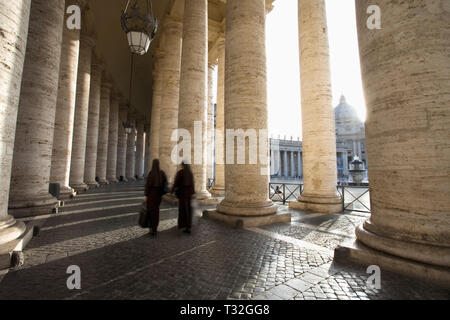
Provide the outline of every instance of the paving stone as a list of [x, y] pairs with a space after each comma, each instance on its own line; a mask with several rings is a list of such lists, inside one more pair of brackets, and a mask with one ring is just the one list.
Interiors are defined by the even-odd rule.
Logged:
[[259, 295], [256, 296], [252, 299], [255, 300], [283, 300], [282, 298], [276, 295], [269, 292], [266, 292], [266, 293]]
[[305, 291], [311, 287], [312, 285], [299, 279], [292, 279], [285, 283], [290, 287], [291, 287], [296, 290], [301, 292]]
[[294, 297], [298, 294], [298, 291], [286, 285], [279, 285], [269, 290], [268, 293], [271, 293], [276, 295], [280, 297], [285, 300], [290, 299]]
[[299, 278], [303, 281], [312, 284], [316, 284], [320, 282], [325, 278], [321, 277], [320, 277], [309, 272], [308, 272], [304, 274]]
[[[362, 269], [332, 264], [333, 257], [323, 252], [303, 247], [248, 230], [236, 230], [206, 219], [194, 218], [193, 234], [187, 235], [177, 230], [177, 208], [167, 203], [162, 204], [160, 231], [157, 238], [149, 238], [148, 231], [137, 226], [137, 215], [142, 199], [143, 183], [122, 183], [91, 190], [76, 198], [67, 201], [60, 213], [44, 221], [40, 236], [33, 238], [24, 252], [25, 265], [11, 270], [0, 281], [0, 299], [162, 299], [260, 299], [264, 300], [295, 299], [450, 299], [450, 294], [441, 288], [384, 272], [382, 276], [382, 288], [374, 291], [366, 285], [367, 273]], [[68, 275], [66, 271], [69, 265], [78, 265], [82, 273], [82, 290], [75, 292], [68, 290], [66, 286]], [[284, 235], [297, 231], [298, 227], [286, 223], [263, 228], [268, 231]], [[346, 226], [343, 218], [335, 232]], [[321, 246], [327, 243], [316, 239], [313, 243]], [[112, 203], [115, 208], [108, 208]]]

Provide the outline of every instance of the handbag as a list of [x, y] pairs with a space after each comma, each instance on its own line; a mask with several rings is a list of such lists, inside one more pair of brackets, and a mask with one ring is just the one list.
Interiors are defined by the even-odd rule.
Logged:
[[143, 228], [147, 228], [149, 227], [148, 218], [147, 203], [145, 202], [143, 202], [139, 213], [139, 217], [138, 224]]

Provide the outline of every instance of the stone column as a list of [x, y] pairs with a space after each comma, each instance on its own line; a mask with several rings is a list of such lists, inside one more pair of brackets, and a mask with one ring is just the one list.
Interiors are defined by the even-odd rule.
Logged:
[[279, 150], [277, 151], [278, 167], [278, 174], [277, 172], [278, 177], [281, 177], [282, 175], [282, 165], [281, 154], [281, 150]]
[[349, 171], [348, 164], [348, 154], [346, 150], [343, 154], [343, 168], [344, 166], [343, 174], [344, 172], [344, 177], [348, 177], [349, 172], [348, 169]]
[[289, 152], [291, 153], [291, 177], [295, 177], [296, 171], [295, 173], [295, 168], [294, 153], [293, 151]]
[[290, 156], [291, 152], [287, 151], [286, 150], [287, 166], [287, 177], [291, 177], [291, 169], [292, 171], [291, 162], [291, 158]]
[[289, 177], [291, 178], [293, 175], [293, 170], [294, 170], [293, 168], [292, 153], [293, 155], [292, 151], [289, 151], [288, 154], [288, 171], [289, 169], [288, 174]]
[[218, 40], [218, 53], [219, 51], [218, 63], [217, 98], [216, 113], [216, 129], [220, 134], [216, 133], [215, 164], [215, 180], [214, 187], [211, 191], [212, 194], [221, 196], [225, 195], [225, 161], [224, 157], [225, 155], [223, 151], [225, 146], [225, 136], [226, 132], [225, 127], [225, 38]]
[[287, 151], [283, 151], [283, 175], [284, 177], [288, 177], [288, 160]]
[[147, 165], [150, 172], [152, 164], [154, 159], [159, 159], [160, 130], [161, 110], [162, 105], [163, 83], [163, 72], [161, 66], [164, 53], [162, 50], [158, 49], [156, 55], [156, 59], [155, 68], [153, 71], [153, 79], [154, 83], [153, 88], [153, 93], [151, 121], [149, 140], [150, 154], [149, 162]]
[[107, 169], [107, 179], [109, 183], [118, 183], [117, 177], [118, 177], [117, 173], [118, 145], [119, 118], [119, 104], [120, 98], [116, 91], [111, 94], [110, 110], [109, 117], [108, 144]]
[[273, 175], [275, 171], [275, 161], [274, 150], [272, 150], [270, 151], [271, 161], [271, 175]]
[[387, 253], [392, 261], [380, 267], [392, 270], [397, 267], [399, 272], [434, 280], [450, 288], [450, 125], [450, 44], [450, 11], [442, 7], [433, 7], [432, 3], [418, 2], [414, 6], [409, 2], [380, 2], [382, 17], [382, 29], [372, 31], [366, 27], [366, 11], [371, 1], [356, 1], [357, 22], [363, 82], [367, 104], [366, 138], [368, 157], [371, 164], [369, 173], [371, 206], [371, 218], [356, 230], [358, 240], [373, 249], [369, 254], [377, 261]]
[[127, 144], [126, 149], [126, 179], [129, 181], [136, 181], [135, 175], [136, 147], [136, 138], [137, 134], [136, 129], [136, 116], [135, 112], [131, 112], [128, 116], [128, 122], [132, 124], [133, 128], [131, 130], [127, 135], [126, 144]]
[[[63, 29], [63, 40], [60, 67], [59, 82], [55, 122], [54, 138], [53, 143], [50, 182], [60, 184], [60, 199], [67, 199], [76, 195], [76, 191], [69, 186], [72, 146], [72, 141], [74, 124], [75, 106], [78, 66], [80, 39], [80, 31], [76, 29], [72, 30], [65, 27]], [[79, 5], [79, 1], [66, 1], [66, 7], [76, 4]]]
[[150, 160], [151, 156], [150, 151], [150, 133], [151, 129], [150, 128], [150, 124], [147, 122], [145, 126], [146, 130], [145, 131], [145, 150], [144, 169], [144, 178], [145, 180], [150, 170]]
[[361, 145], [361, 141], [359, 140], [358, 139], [357, 144], [358, 156], [361, 161], [362, 159], [362, 154]]
[[117, 168], [116, 170], [117, 180], [127, 182], [126, 175], [126, 169], [127, 147], [127, 134], [124, 127], [124, 123], [127, 121], [128, 113], [128, 105], [124, 104], [121, 104], [119, 110], [118, 134], [117, 157]]
[[84, 180], [84, 179], [87, 133], [89, 109], [89, 103], [91, 76], [91, 70], [92, 50], [95, 44], [92, 38], [82, 33], [80, 41], [80, 49], [78, 67], [76, 101], [75, 112], [71, 161], [70, 178], [70, 186], [78, 192], [86, 191], [88, 187]]
[[91, 78], [89, 102], [88, 124], [87, 133], [85, 163], [84, 180], [89, 188], [95, 188], [99, 186], [98, 182], [96, 180], [96, 173], [97, 159], [98, 145], [99, 123], [100, 113], [101, 95], [103, 64], [95, 57], [93, 57], [91, 68]]
[[144, 121], [140, 119], [139, 118], [136, 122], [136, 130], [137, 134], [136, 143], [135, 167], [135, 175], [139, 178], [137, 179], [142, 180], [144, 176], [144, 166], [143, 168], [144, 160]]
[[25, 61], [23, 71], [23, 76], [16, 129], [9, 201], [10, 212], [16, 217], [30, 216], [50, 213], [57, 208], [57, 200], [49, 194], [50, 173], [58, 86], [64, 17], [65, 1], [53, 0], [36, 0], [32, 1]]
[[327, 25], [325, 5], [325, 0], [299, 0], [298, 5], [301, 78], [303, 147], [304, 191], [297, 202], [290, 202], [290, 208], [302, 210], [326, 213], [333, 213], [342, 212], [342, 202], [336, 188], [337, 182], [336, 138], [334, 112], [332, 105], [332, 96], [330, 74], [329, 51]]
[[278, 176], [279, 174], [280, 167], [279, 154], [279, 145], [277, 141], [276, 140], [272, 140], [274, 141], [273, 148], [273, 159], [274, 163], [273, 168], [273, 175]]
[[[0, 28], [3, 32], [0, 47], [0, 55], [2, 59], [0, 66], [0, 174], [3, 180], [0, 186], [0, 245], [2, 250], [7, 247], [2, 245], [21, 236], [25, 230], [25, 226], [23, 222], [17, 222], [12, 216], [8, 215], [8, 206], [11, 171], [17, 115], [19, 102], [21, 85], [28, 31], [30, 8], [31, 0], [20, 0], [12, 2], [9, 0], [0, 0]], [[6, 268], [10, 267], [10, 261], [8, 256], [4, 264], [1, 259], [1, 268]], [[14, 249], [12, 247], [8, 254]]]
[[170, 17], [166, 17], [166, 23], [162, 29], [163, 35], [163, 49], [165, 53], [161, 62], [161, 70], [163, 74], [163, 89], [160, 119], [160, 130], [159, 157], [161, 165], [161, 169], [166, 173], [170, 184], [172, 184], [176, 174], [177, 166], [172, 160], [171, 155], [173, 150], [176, 146], [176, 141], [171, 140], [174, 130], [178, 129], [179, 90], [180, 76], [181, 52], [181, 47], [182, 23], [177, 21]]
[[97, 154], [96, 173], [96, 178], [98, 178], [98, 182], [102, 185], [108, 184], [107, 175], [108, 147], [109, 125], [110, 121], [111, 97], [111, 90], [112, 86], [110, 82], [104, 81], [103, 80], [101, 90], [100, 113], [99, 125], [98, 140]]
[[213, 179], [214, 175], [213, 171], [214, 161], [214, 133], [215, 129], [214, 116], [215, 112], [214, 107], [214, 77], [215, 63], [208, 63], [208, 102], [207, 125], [207, 178]]
[[301, 178], [303, 174], [302, 165], [302, 153], [300, 152], [298, 152], [298, 176]]
[[[259, 138], [259, 155], [257, 164], [250, 164], [248, 159], [242, 164], [227, 162], [225, 170], [226, 178], [226, 191], [225, 198], [216, 209], [224, 219], [230, 219], [233, 224], [240, 226], [252, 226], [273, 223], [285, 219], [290, 219], [290, 215], [275, 215], [277, 208], [269, 198], [269, 191], [268, 187], [270, 178], [268, 127], [268, 116], [266, 96], [266, 61], [265, 38], [265, 0], [227, 0], [226, 41], [226, 65], [225, 88], [226, 93], [225, 108], [225, 125], [228, 130], [255, 130]], [[233, 142], [234, 138], [227, 136], [226, 153], [233, 152], [228, 148], [233, 146], [236, 152], [236, 146]], [[251, 149], [247, 142], [243, 150], [248, 156]]]
[[192, 146], [191, 150], [184, 150], [191, 153], [189, 155], [191, 167], [195, 182], [195, 198], [200, 200], [210, 198], [211, 194], [206, 189], [207, 178], [206, 174], [207, 164], [207, 127], [208, 107], [207, 103], [208, 91], [207, 83], [208, 77], [208, 0], [185, 0], [183, 36], [180, 81], [179, 105], [178, 128], [186, 130], [189, 132], [192, 139]]

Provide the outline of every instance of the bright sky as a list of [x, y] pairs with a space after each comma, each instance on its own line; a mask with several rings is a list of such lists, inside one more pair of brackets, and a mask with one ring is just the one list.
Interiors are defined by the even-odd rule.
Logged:
[[[269, 116], [269, 126], [270, 134], [276, 137], [280, 135], [294, 138], [301, 137], [300, 80], [298, 46], [298, 19], [297, 0], [276, 0], [274, 4], [275, 8], [267, 18], [267, 42], [268, 94]], [[341, 95], [345, 95], [349, 104], [355, 107], [361, 119], [365, 119], [365, 103], [361, 80], [355, 16], [354, 0], [326, 0], [329, 35], [333, 96], [333, 107], [337, 106]]]

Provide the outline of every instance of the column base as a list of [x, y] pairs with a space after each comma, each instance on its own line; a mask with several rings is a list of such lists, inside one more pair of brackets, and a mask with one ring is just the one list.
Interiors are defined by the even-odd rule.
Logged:
[[209, 191], [210, 193], [217, 196], [225, 196], [225, 187], [219, 187], [221, 186], [217, 187], [215, 186], [210, 190]]
[[136, 178], [134, 177], [127, 177], [126, 180], [127, 178], [127, 182], [135, 182], [136, 180]]
[[65, 200], [70, 199], [75, 197], [77, 193], [74, 189], [68, 186], [62, 186], [60, 189], [59, 199], [57, 200]]
[[339, 213], [343, 212], [343, 208], [342, 199], [338, 196], [323, 197], [311, 196], [304, 194], [299, 197], [298, 202], [293, 201], [289, 203], [289, 208], [291, 209], [303, 211], [310, 211], [320, 213]]
[[10, 200], [8, 211], [14, 218], [20, 218], [36, 216], [57, 213], [58, 209], [59, 201], [55, 198], [49, 194], [22, 201], [16, 201]]
[[207, 191], [200, 191], [202, 192], [197, 192], [193, 197], [193, 199], [195, 199], [199, 201], [204, 200], [210, 199], [211, 198], [211, 194]]
[[30, 222], [25, 225], [23, 222], [19, 222], [15, 221], [15, 224], [10, 228], [16, 228], [21, 230], [20, 236], [11, 241], [6, 243], [0, 244], [0, 270], [8, 269], [12, 267], [17, 267], [23, 264], [23, 254], [22, 252], [26, 246], [32, 238], [34, 234], [34, 223]]
[[77, 193], [81, 193], [86, 192], [89, 188], [87, 184], [83, 183], [79, 184], [70, 185]]
[[394, 238], [399, 236], [398, 234], [391, 237], [377, 231], [377, 228], [368, 219], [363, 225], [356, 228], [355, 232], [358, 240], [363, 244], [369, 247], [382, 252], [405, 259], [414, 261], [421, 263], [448, 268], [450, 269], [450, 247], [446, 247], [444, 242], [441, 246], [423, 243], [418, 243], [410, 240]]
[[111, 183], [107, 180], [105, 179], [100, 179], [99, 182], [100, 185], [107, 185]]
[[439, 286], [450, 288], [450, 269], [448, 268], [422, 263], [392, 255], [373, 249], [356, 240], [356, 241], [341, 245], [336, 248], [334, 254], [334, 262], [345, 265], [350, 264], [359, 265], [365, 268], [372, 265], [376, 265], [380, 267], [381, 271], [385, 270], [396, 273], [401, 275], [418, 279], [425, 281], [434, 283]]
[[268, 215], [260, 216], [242, 216], [230, 215], [224, 214], [215, 210], [203, 210], [203, 217], [223, 222], [232, 227], [237, 228], [247, 228], [264, 226], [279, 223], [287, 223], [291, 221], [291, 213], [287, 212], [280, 212]]
[[119, 182], [116, 178], [108, 178], [109, 185], [110, 184], [115, 184]]
[[90, 182], [88, 183], [87, 184], [88, 188], [90, 189], [94, 189], [99, 187], [100, 186], [99, 183], [95, 182]]
[[227, 215], [234, 216], [255, 217], [259, 217], [271, 215], [275, 214], [278, 210], [278, 206], [274, 204], [271, 200], [262, 202], [248, 203], [236, 203], [228, 201], [225, 198], [217, 207], [217, 212]]
[[197, 201], [198, 205], [203, 206], [216, 206], [220, 203], [220, 199], [212, 197], [208, 198], [202, 199], [194, 199]]
[[6, 217], [7, 218], [0, 221], [0, 245], [4, 245], [4, 244], [12, 241], [20, 237], [25, 231], [25, 225], [23, 222], [19, 222], [15, 220], [13, 216], [9, 215]]

